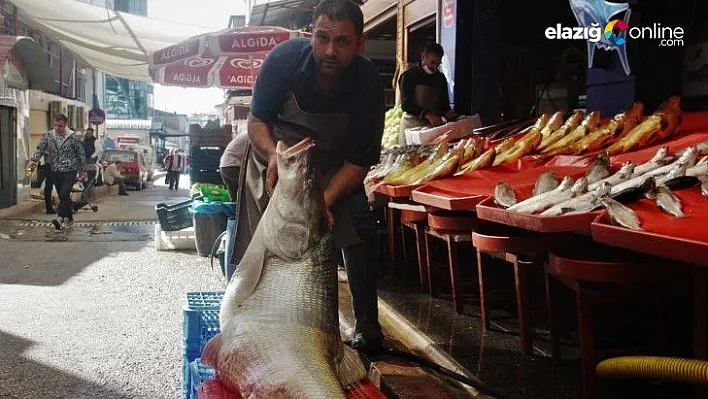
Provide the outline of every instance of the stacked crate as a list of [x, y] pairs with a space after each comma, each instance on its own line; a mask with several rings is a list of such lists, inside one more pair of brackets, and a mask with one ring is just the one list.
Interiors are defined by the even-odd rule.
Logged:
[[224, 292], [188, 292], [187, 297], [187, 304], [183, 310], [183, 349], [182, 372], [182, 385], [183, 397], [187, 399], [196, 398], [197, 387], [202, 383], [214, 377], [214, 370], [202, 364], [200, 358], [203, 350], [209, 340], [220, 332], [219, 319], [219, 309]]

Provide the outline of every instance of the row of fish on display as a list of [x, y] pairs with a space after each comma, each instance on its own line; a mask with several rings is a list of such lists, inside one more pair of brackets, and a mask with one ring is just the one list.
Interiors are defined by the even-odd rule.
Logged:
[[660, 209], [676, 217], [684, 217], [680, 201], [669, 188], [679, 182], [683, 185], [700, 184], [703, 196], [708, 197], [708, 142], [703, 142], [670, 155], [668, 147], [661, 147], [650, 160], [639, 165], [629, 162], [623, 164], [617, 172], [611, 173], [609, 156], [606, 151], [597, 156], [592, 162], [584, 176], [576, 180], [569, 176], [564, 177], [559, 181], [554, 171], [550, 171], [540, 175], [535, 183], [532, 196], [525, 200], [519, 202], [513, 188], [507, 182], [501, 181], [495, 186], [494, 197], [495, 203], [509, 211], [548, 217], [589, 212], [604, 206], [613, 222], [631, 229], [640, 229], [640, 222], [636, 214], [618, 200], [630, 192], [639, 193], [643, 196], [654, 200]]
[[455, 145], [443, 144], [424, 147], [432, 153], [427, 156], [415, 147], [395, 148], [386, 155], [383, 160], [369, 171], [365, 182], [398, 186], [421, 184], [434, 179], [460, 175], [489, 167], [515, 163], [521, 158], [528, 155], [547, 157], [558, 155], [578, 155], [606, 149], [609, 155], [613, 155], [643, 148], [666, 139], [678, 132], [681, 121], [680, 97], [670, 97], [652, 114], [644, 118], [644, 105], [637, 101], [625, 112], [617, 114], [604, 125], [600, 125], [601, 120], [599, 112], [594, 111], [586, 115], [581, 111], [576, 111], [566, 120], [563, 112], [541, 115], [534, 124], [517, 135], [490, 144], [484, 137], [476, 136], [462, 140]]

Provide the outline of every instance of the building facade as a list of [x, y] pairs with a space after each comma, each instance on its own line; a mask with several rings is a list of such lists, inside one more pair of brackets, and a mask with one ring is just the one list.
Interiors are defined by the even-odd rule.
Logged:
[[[105, 105], [106, 115], [108, 119], [126, 119], [145, 120], [150, 118], [149, 111], [153, 106], [153, 85], [145, 82], [134, 81], [119, 77], [108, 75], [106, 77], [106, 100]], [[147, 16], [147, 0], [113, 0], [114, 6], [114, 10], [143, 16]]]

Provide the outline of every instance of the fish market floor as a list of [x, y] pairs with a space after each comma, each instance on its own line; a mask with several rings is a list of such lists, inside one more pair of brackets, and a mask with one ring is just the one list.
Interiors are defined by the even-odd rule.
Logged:
[[[551, 361], [549, 336], [543, 312], [534, 312], [534, 356], [526, 355], [521, 351], [514, 312], [513, 280], [510, 275], [502, 281], [508, 281], [511, 303], [491, 306], [492, 329], [482, 332], [477, 296], [478, 288], [475, 279], [465, 276], [462, 285], [464, 296], [464, 309], [462, 314], [455, 313], [450, 294], [449, 281], [441, 275], [434, 283], [436, 295], [421, 294], [417, 267], [398, 265], [394, 272], [391, 268], [382, 267], [382, 275], [379, 280], [378, 298], [415, 329], [472, 375], [489, 387], [503, 394], [519, 398], [553, 399], [582, 397], [581, 375], [577, 347], [577, 335], [573, 332], [561, 338], [563, 360], [555, 364]], [[675, 398], [692, 397], [691, 386], [641, 381], [610, 381], [598, 379], [599, 398]], [[615, 331], [596, 338], [605, 342], [616, 342], [635, 335], [625, 329], [624, 333]], [[690, 342], [690, 328], [687, 336], [671, 337], [671, 342]], [[572, 296], [566, 302], [573, 304], [574, 300]], [[680, 316], [690, 320], [690, 314]], [[534, 308], [543, 309], [537, 303]]]

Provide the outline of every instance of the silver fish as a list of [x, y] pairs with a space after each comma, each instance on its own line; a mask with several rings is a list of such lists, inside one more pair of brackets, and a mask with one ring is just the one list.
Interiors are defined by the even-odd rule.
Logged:
[[703, 196], [708, 198], [708, 174], [705, 175], [697, 176], [701, 183], [701, 192]]
[[656, 203], [658, 207], [667, 213], [672, 215], [678, 218], [684, 217], [684, 213], [682, 212], [680, 200], [673, 193], [668, 187], [664, 186], [656, 186], [655, 193]]
[[556, 205], [541, 213], [540, 216], [557, 216], [566, 214], [581, 213], [590, 211], [600, 205], [600, 200], [609, 194], [611, 188], [611, 184], [607, 182], [602, 182], [594, 190]]
[[511, 186], [506, 182], [499, 182], [495, 187], [495, 191], [494, 200], [497, 204], [505, 208], [512, 206], [517, 202], [516, 196]]
[[540, 175], [535, 183], [533, 192], [533, 196], [536, 196], [554, 189], [559, 186], [559, 181], [557, 180], [556, 175], [554, 171], [550, 171]]
[[536, 196], [533, 196], [512, 206], [507, 209], [510, 211], [518, 211], [518, 209], [523, 209], [528, 207], [532, 207], [537, 202], [544, 201], [547, 197], [560, 192], [570, 189], [573, 184], [573, 180], [571, 176], [566, 176], [556, 188], [550, 191], [541, 194]]
[[[708, 141], [704, 141], [693, 146], [696, 150], [698, 155], [701, 156], [708, 155]], [[687, 148], [676, 153], [677, 156], [682, 156], [690, 147]]]
[[685, 176], [688, 168], [687, 163], [683, 162], [680, 162], [674, 165], [672, 168], [667, 174], [660, 176], [655, 177], [656, 179], [656, 185], [659, 186], [664, 185], [666, 182], [679, 177]]
[[698, 176], [708, 174], [708, 155], [707, 157], [703, 157], [700, 161], [698, 161], [694, 167], [688, 168], [686, 172], [686, 176]]
[[675, 157], [669, 155], [669, 151], [668, 147], [661, 147], [650, 160], [643, 164], [636, 166], [634, 170], [634, 176], [640, 176], [644, 174], [660, 167], [668, 164], [674, 161]]
[[570, 199], [584, 194], [587, 190], [587, 180], [585, 177], [581, 177], [568, 189], [561, 191], [552, 191], [544, 194], [549, 194], [543, 198], [533, 203], [528, 206], [517, 209], [516, 212], [523, 213], [527, 213], [531, 214], [545, 211], [547, 209], [552, 207], [557, 204], [564, 202]]
[[610, 163], [608, 153], [604, 151], [594, 159], [587, 172], [585, 176], [589, 185], [602, 180], [610, 175]]
[[612, 186], [628, 179], [632, 177], [635, 167], [634, 163], [628, 162], [623, 164], [619, 171], [612, 175], [597, 182], [593, 183], [588, 186], [589, 191], [593, 190], [599, 187], [604, 183], [609, 183], [610, 186]]
[[312, 139], [306, 139], [288, 149], [282, 141], [277, 144], [278, 183], [240, 263], [226, 289], [220, 312], [221, 333], [209, 342], [202, 355], [205, 363], [214, 366], [221, 380], [239, 389], [242, 397], [309, 397], [346, 398], [344, 388], [364, 378], [367, 371], [355, 350], [343, 345], [339, 330], [337, 267], [331, 256], [334, 252], [333, 236], [326, 223], [323, 197], [312, 163]]
[[603, 198], [600, 203], [606, 208], [611, 221], [615, 224], [627, 228], [635, 230], [641, 230], [641, 223], [637, 215], [632, 209], [611, 198]]
[[685, 163], [689, 168], [695, 165], [697, 160], [697, 151], [695, 146], [688, 148], [677, 160], [670, 164], [659, 167], [642, 175], [637, 175], [635, 170], [634, 177], [628, 180], [613, 186], [611, 191], [611, 195], [614, 195], [626, 189], [638, 187], [645, 181], [647, 177], [657, 177], [670, 172], [678, 163]]

